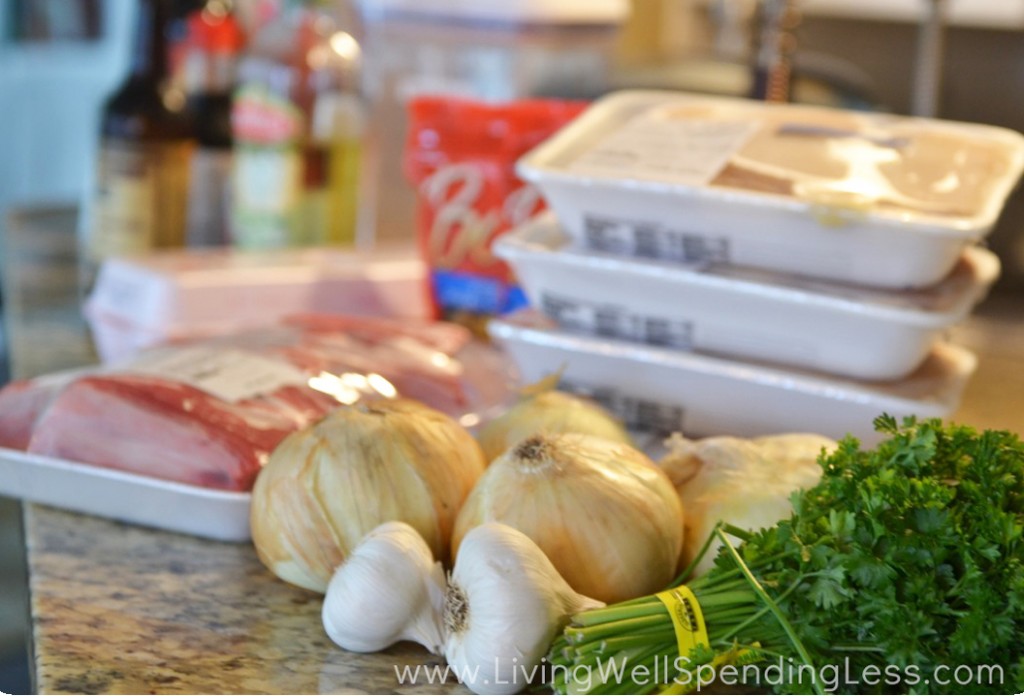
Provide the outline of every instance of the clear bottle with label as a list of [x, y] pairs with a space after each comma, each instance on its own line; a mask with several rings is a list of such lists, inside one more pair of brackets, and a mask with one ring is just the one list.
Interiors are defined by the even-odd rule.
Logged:
[[256, 32], [240, 68], [240, 79], [232, 110], [232, 132], [235, 145], [233, 171], [231, 230], [233, 242], [240, 247], [257, 248], [351, 243], [355, 237], [364, 113], [359, 87], [360, 47], [349, 22], [338, 15], [337, 4], [314, 0], [287, 0], [280, 16]]
[[195, 146], [193, 124], [186, 111], [184, 94], [171, 84], [167, 34], [173, 18], [174, 0], [139, 0], [129, 76], [104, 104], [100, 121], [100, 136], [95, 183], [83, 232], [83, 284], [90, 287], [97, 266], [107, 257], [142, 252], [152, 248], [181, 246], [185, 241], [190, 162]]

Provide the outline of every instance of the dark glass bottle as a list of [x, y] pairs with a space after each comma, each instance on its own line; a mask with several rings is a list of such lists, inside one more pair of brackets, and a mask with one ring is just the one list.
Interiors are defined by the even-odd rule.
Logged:
[[182, 50], [180, 72], [188, 111], [194, 122], [197, 147], [191, 166], [187, 242], [189, 246], [225, 245], [228, 241], [229, 205], [232, 153], [231, 112], [239, 58], [245, 42], [243, 30], [235, 17], [231, 0], [207, 0], [201, 8], [188, 15], [186, 22], [186, 36]]
[[190, 160], [194, 147], [193, 125], [185, 108], [185, 94], [171, 85], [167, 35], [173, 19], [174, 0], [139, 0], [137, 20], [129, 74], [123, 83], [106, 101], [100, 117], [100, 141], [97, 157], [96, 186], [91, 203], [91, 217], [85, 228], [85, 257], [93, 266], [109, 256], [135, 253], [158, 247], [182, 246], [185, 240]]

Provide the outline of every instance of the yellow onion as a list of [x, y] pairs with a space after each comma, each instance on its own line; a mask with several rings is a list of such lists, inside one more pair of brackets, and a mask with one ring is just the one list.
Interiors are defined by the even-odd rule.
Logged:
[[544, 380], [523, 390], [523, 397], [505, 413], [480, 428], [477, 438], [488, 461], [492, 461], [513, 445], [530, 436], [541, 433], [578, 433], [592, 435], [627, 444], [632, 444], [631, 438], [618, 420], [595, 402], [553, 389], [557, 376]]
[[414, 401], [394, 400], [358, 404], [342, 408], [310, 427], [289, 436], [276, 448], [254, 485], [250, 523], [254, 545], [262, 562], [282, 580], [323, 593], [336, 569], [369, 531], [388, 521], [404, 521], [421, 534], [436, 558], [445, 560], [456, 514], [486, 465], [481, 450], [471, 435], [450, 417]]
[[[838, 445], [834, 440], [815, 434], [791, 433], [748, 439], [722, 436], [690, 441], [677, 433], [665, 442], [670, 452], [658, 463], [676, 488], [684, 509], [684, 564], [689, 565], [720, 521], [752, 532], [770, 526], [792, 513], [791, 497], [794, 492], [817, 484], [822, 472], [816, 458], [823, 450], [830, 451]], [[713, 539], [708, 551], [695, 568], [696, 576], [707, 572], [712, 566], [721, 542]], [[741, 541], [733, 537], [734, 544]]]
[[455, 554], [464, 536], [475, 526], [496, 521], [522, 531], [542, 549], [558, 571], [576, 592], [610, 604], [663, 589], [674, 576], [681, 550], [683, 527], [681, 503], [667, 476], [641, 452], [625, 444], [593, 436], [569, 433], [534, 435], [517, 444], [491, 463], [464, 505], [457, 519], [452, 545]]

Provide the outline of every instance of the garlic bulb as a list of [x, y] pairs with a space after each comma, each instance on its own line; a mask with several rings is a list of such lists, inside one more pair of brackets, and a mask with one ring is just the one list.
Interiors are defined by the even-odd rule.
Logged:
[[371, 531], [357, 546], [335, 573], [327, 587], [322, 610], [322, 620], [326, 633], [339, 647], [356, 652], [376, 652], [402, 640], [415, 641], [439, 656], [443, 651], [441, 615], [444, 600], [445, 580], [442, 565], [434, 560], [429, 548], [416, 530], [403, 522], [388, 522]]
[[395, 520], [407, 522], [422, 535], [435, 557], [443, 562], [448, 556], [448, 544], [457, 512], [486, 465], [481, 450], [470, 434], [446, 415], [413, 401], [387, 400], [341, 408], [310, 427], [289, 436], [275, 449], [254, 485], [251, 508], [251, 528], [254, 545], [262, 562], [283, 580], [322, 593], [335, 570], [366, 534], [384, 522]]
[[575, 613], [605, 605], [573, 591], [538, 546], [521, 532], [502, 524], [488, 523], [475, 528], [467, 534], [460, 547], [445, 596], [444, 622], [447, 635], [444, 652], [447, 662], [467, 687], [476, 693], [510, 694], [519, 692], [538, 676], [539, 668], [555, 636]]
[[480, 429], [477, 438], [488, 461], [492, 461], [513, 445], [529, 436], [541, 433], [577, 433], [593, 435], [632, 445], [631, 438], [618, 420], [597, 404], [591, 401], [551, 389], [555, 380], [551, 379], [526, 388], [522, 399], [501, 416], [487, 423]]
[[572, 588], [581, 593], [609, 603], [625, 600], [664, 589], [675, 573], [682, 545], [683, 520], [680, 501], [666, 475], [642, 453], [625, 444], [582, 434], [548, 434], [529, 437], [492, 462], [460, 511], [451, 545], [457, 551], [463, 537], [473, 528], [488, 521], [501, 522], [522, 531], [541, 548]]
[[[750, 439], [714, 437], [690, 441], [677, 434], [665, 442], [670, 453], [658, 463], [674, 483], [683, 505], [685, 522], [683, 563], [689, 564], [700, 550], [717, 523], [721, 521], [752, 531], [773, 525], [793, 512], [789, 498], [795, 491], [815, 485], [822, 474], [816, 458], [823, 449], [831, 451], [837, 444], [834, 440], [819, 435], [794, 433]], [[702, 574], [712, 567], [720, 542], [714, 541], [696, 569], [696, 575]]]

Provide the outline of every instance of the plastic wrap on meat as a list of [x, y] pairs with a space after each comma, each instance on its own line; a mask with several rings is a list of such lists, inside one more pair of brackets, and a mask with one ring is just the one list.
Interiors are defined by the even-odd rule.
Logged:
[[23, 450], [28, 447], [34, 425], [39, 417], [66, 382], [54, 380], [19, 380], [9, 384], [0, 391], [0, 447]]
[[[158, 349], [125, 366], [98, 369], [61, 380], [46, 378], [13, 383], [0, 391], [0, 446], [208, 488], [247, 491], [272, 450], [289, 434], [314, 422], [334, 409], [367, 396], [399, 396], [415, 399], [457, 417], [496, 404], [506, 394], [478, 384], [483, 380], [502, 382], [494, 351], [473, 343], [469, 332], [459, 326], [313, 315], [291, 318], [281, 326]], [[294, 378], [238, 398], [229, 398], [208, 387], [203, 365], [182, 378], [179, 367], [193, 356], [228, 355], [262, 360]], [[179, 372], [152, 367], [156, 364], [177, 363]]]

